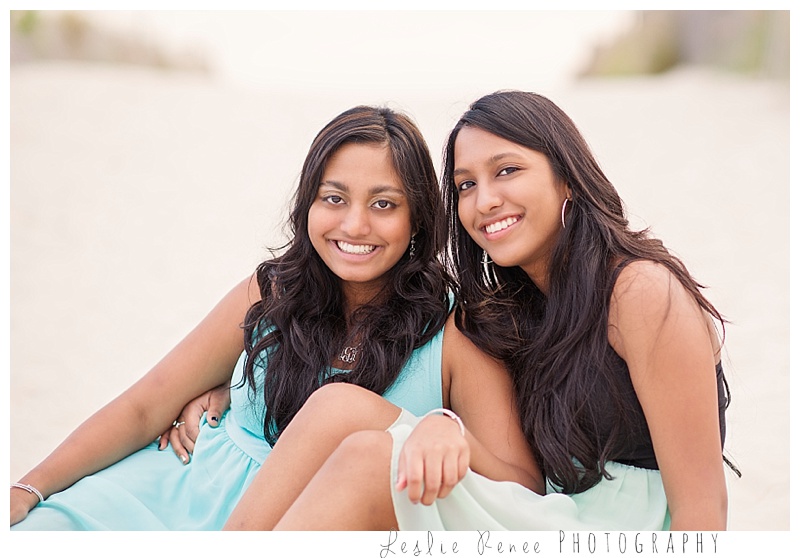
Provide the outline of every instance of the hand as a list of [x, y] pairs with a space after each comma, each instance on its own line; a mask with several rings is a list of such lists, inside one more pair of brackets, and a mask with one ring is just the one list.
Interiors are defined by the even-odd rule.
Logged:
[[414, 429], [401, 450], [398, 466], [398, 478], [395, 487], [399, 492], [407, 488], [410, 502], [430, 505], [438, 498], [446, 497], [457, 483], [466, 475], [470, 460], [470, 448], [466, 437], [461, 435], [458, 423], [446, 416], [431, 415], [422, 419]]
[[30, 494], [23, 490], [15, 488], [11, 488], [10, 503], [10, 526], [18, 523], [26, 518], [30, 510], [38, 504], [39, 500], [34, 494]]
[[175, 424], [168, 429], [160, 436], [158, 449], [162, 450], [171, 445], [176, 456], [186, 465], [189, 461], [194, 449], [194, 445], [199, 433], [200, 423], [203, 413], [207, 413], [207, 422], [213, 429], [219, 425], [219, 419], [230, 406], [230, 395], [229, 384], [225, 383], [203, 394], [186, 405], [181, 412]]

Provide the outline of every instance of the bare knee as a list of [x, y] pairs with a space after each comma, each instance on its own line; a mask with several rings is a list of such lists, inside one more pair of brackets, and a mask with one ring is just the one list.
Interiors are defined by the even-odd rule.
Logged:
[[340, 459], [347, 460], [356, 459], [359, 463], [380, 465], [383, 464], [390, 465], [389, 460], [391, 457], [391, 435], [384, 431], [372, 430], [365, 430], [350, 434], [343, 440], [335, 451], [333, 455]]
[[392, 503], [390, 478], [392, 442], [390, 434], [382, 431], [362, 431], [349, 435], [344, 439], [277, 525], [278, 530], [379, 530], [398, 529]]
[[317, 420], [322, 419], [326, 421], [338, 421], [352, 429], [371, 429], [382, 430], [388, 427], [396, 418], [399, 413], [400, 409], [373, 392], [359, 386], [343, 383], [334, 383], [324, 385], [315, 391], [308, 399], [298, 414], [304, 416], [311, 415]]
[[303, 407], [316, 407], [323, 408], [340, 407], [345, 405], [349, 402], [353, 402], [358, 403], [363, 401], [367, 401], [378, 396], [365, 388], [351, 384], [338, 382], [326, 384], [315, 390], [308, 399]]

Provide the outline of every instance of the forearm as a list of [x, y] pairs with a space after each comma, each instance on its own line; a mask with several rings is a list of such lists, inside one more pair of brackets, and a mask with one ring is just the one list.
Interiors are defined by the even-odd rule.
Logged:
[[70, 486], [85, 476], [107, 467], [139, 449], [155, 439], [159, 432], [157, 427], [141, 416], [142, 414], [120, 397], [95, 413], [66, 438], [50, 455], [18, 481], [36, 487], [45, 498]]
[[671, 520], [671, 530], [690, 531], [696, 531], [707, 530], [712, 531], [727, 530], [727, 514], [728, 504], [727, 489], [723, 479], [715, 478], [723, 476], [721, 473], [711, 478], [703, 478], [700, 474], [696, 475], [700, 482], [687, 486], [680, 485], [675, 486], [666, 479], [665, 486]]
[[470, 446], [470, 469], [483, 476], [496, 481], [511, 481], [522, 485], [529, 489], [541, 494], [545, 493], [543, 480], [525, 469], [503, 460], [488, 450], [484, 445], [468, 432], [465, 433]]
[[671, 522], [670, 529], [674, 531], [721, 531], [727, 529], [727, 504], [721, 503], [715, 499], [711, 501], [696, 502], [691, 507], [675, 510], [670, 509]]

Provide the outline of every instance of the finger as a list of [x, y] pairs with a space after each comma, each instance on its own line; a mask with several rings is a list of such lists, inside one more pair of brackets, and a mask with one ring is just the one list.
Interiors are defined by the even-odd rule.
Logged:
[[207, 421], [209, 425], [215, 428], [219, 425], [219, 421], [225, 411], [229, 408], [231, 403], [229, 386], [225, 385], [212, 391], [209, 396], [209, 407], [207, 415]]
[[180, 428], [181, 432], [183, 436], [182, 439], [188, 438], [194, 443], [199, 435], [200, 425], [204, 409], [202, 405], [195, 401], [186, 406], [183, 411], [181, 421], [186, 421]]
[[450, 493], [466, 474], [467, 466], [469, 462], [469, 457], [464, 458], [463, 451], [458, 455], [454, 455], [442, 465], [442, 485], [439, 489], [439, 498], [446, 498]]
[[453, 489], [460, 479], [458, 470], [459, 466], [458, 456], [454, 455], [447, 455], [442, 464], [442, 475], [441, 484], [436, 498], [445, 498]]
[[177, 429], [179, 432], [179, 438], [182, 444], [189, 454], [193, 454], [195, 443], [196, 435], [195, 439], [191, 438], [188, 434], [188, 429], [186, 423]]
[[425, 463], [424, 478], [424, 488], [420, 502], [424, 505], [430, 505], [435, 502], [441, 486], [442, 478], [442, 456], [436, 455], [428, 458]]
[[213, 404], [209, 408], [208, 412], [206, 416], [207, 422], [212, 428], [216, 428], [219, 424], [220, 417], [222, 416], [223, 411], [218, 407], [213, 406]]
[[402, 457], [398, 460], [397, 472], [397, 476], [395, 484], [395, 491], [400, 492], [406, 488], [407, 484], [407, 480], [405, 472], [405, 463]]
[[469, 451], [460, 453], [458, 461], [458, 483], [466, 476], [469, 466], [470, 460], [470, 455]]
[[406, 457], [406, 464], [405, 469], [407, 493], [409, 500], [414, 504], [419, 503], [422, 496], [424, 471], [424, 463], [422, 458], [411, 455]]
[[180, 437], [179, 427], [172, 427], [169, 437], [170, 437], [170, 443], [176, 456], [180, 459], [183, 464], [187, 464], [190, 458], [189, 454], [181, 442]]
[[181, 440], [185, 447], [192, 451], [196, 440], [199, 435], [203, 409], [198, 408], [194, 408], [190, 410], [186, 409], [183, 411], [186, 415], [186, 422], [180, 426]]
[[169, 444], [169, 435], [171, 427], [160, 435], [158, 441], [158, 450], [161, 451], [165, 449]]

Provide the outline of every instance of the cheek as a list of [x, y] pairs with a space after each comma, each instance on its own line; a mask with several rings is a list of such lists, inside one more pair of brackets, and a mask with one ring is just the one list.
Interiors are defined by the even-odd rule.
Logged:
[[459, 201], [457, 207], [458, 218], [461, 225], [464, 229], [471, 237], [475, 238], [473, 235], [474, 232], [471, 225], [472, 216], [470, 211], [469, 204], [460, 200]]
[[409, 240], [412, 234], [411, 215], [410, 209], [407, 209], [400, 214], [397, 214], [387, 226], [392, 232], [397, 240]]
[[324, 242], [321, 236], [324, 232], [325, 226], [324, 212], [316, 211], [313, 205], [309, 210], [308, 214], [307, 233], [313, 245], [317, 247], [319, 243]]
[[469, 210], [467, 206], [468, 204], [461, 198], [459, 198], [456, 207], [457, 212], [459, 220], [464, 227], [467, 228]]

